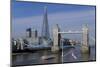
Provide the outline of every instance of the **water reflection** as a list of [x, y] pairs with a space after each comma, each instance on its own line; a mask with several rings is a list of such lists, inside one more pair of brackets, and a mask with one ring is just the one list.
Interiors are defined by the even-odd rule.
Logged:
[[90, 48], [90, 52], [88, 53], [82, 53], [80, 47], [76, 46], [77, 47], [70, 49], [72, 48], [68, 49], [64, 49], [63, 52], [63, 63], [70, 62], [74, 62], [87, 61], [91, 61], [96, 60], [95, 55], [96, 54], [95, 51], [95, 46], [91, 47]]
[[90, 54], [89, 53], [83, 54], [85, 53], [80, 54], [82, 55], [82, 61], [89, 61]]
[[[57, 63], [61, 63], [61, 60], [62, 58], [60, 53], [62, 52], [59, 52], [55, 54], [53, 53], [49, 50], [41, 50], [43, 51], [38, 51], [34, 53], [24, 53], [16, 54], [12, 56], [12, 62], [13, 60], [12, 64], [15, 65], [26, 65], [29, 64], [27, 65], [32, 64], [44, 64]], [[44, 57], [44, 58], [43, 59], [43, 57]]]
[[80, 50], [80, 47], [76, 46], [75, 48], [71, 48], [63, 49], [63, 50], [59, 52], [54, 54], [55, 53], [53, 53], [49, 50], [44, 50], [36, 51], [33, 53], [19, 53], [13, 54], [12, 59], [12, 64], [15, 65], [31, 65], [34, 64], [32, 65], [37, 64], [44, 64], [59, 63], [74, 62], [84, 61], [95, 60], [95, 47], [91, 47], [91, 48], [90, 52], [91, 50], [90, 54], [82, 54]]
[[45, 50], [43, 53], [42, 57], [41, 55], [42, 64], [51, 63], [61, 63], [61, 54], [60, 53], [62, 52], [59, 52], [55, 54], [53, 53], [49, 50], [50, 51]]

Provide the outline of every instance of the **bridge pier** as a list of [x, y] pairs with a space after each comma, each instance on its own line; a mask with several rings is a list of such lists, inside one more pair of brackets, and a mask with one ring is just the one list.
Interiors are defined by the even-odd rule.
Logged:
[[58, 33], [60, 30], [59, 25], [58, 27], [58, 23], [53, 29], [53, 45], [51, 49], [52, 52], [55, 53], [59, 51], [60, 49], [59, 45], [60, 47], [60, 37], [61, 37], [59, 33]]
[[89, 31], [87, 25], [85, 25], [84, 27], [83, 25], [82, 32], [82, 39], [83, 37], [81, 49], [82, 53], [89, 53]]

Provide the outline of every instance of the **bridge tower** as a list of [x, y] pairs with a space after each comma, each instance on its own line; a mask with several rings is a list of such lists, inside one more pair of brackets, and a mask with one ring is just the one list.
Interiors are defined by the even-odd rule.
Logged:
[[58, 25], [57, 23], [56, 25], [53, 29], [53, 45], [51, 49], [51, 51], [55, 53], [59, 51], [60, 47], [60, 43], [61, 35], [59, 34], [60, 30], [59, 26]]
[[81, 50], [82, 48], [82, 53], [88, 53], [89, 51], [89, 30], [87, 26], [88, 25], [84, 25], [82, 29], [82, 38], [83, 38], [82, 43], [82, 47]]

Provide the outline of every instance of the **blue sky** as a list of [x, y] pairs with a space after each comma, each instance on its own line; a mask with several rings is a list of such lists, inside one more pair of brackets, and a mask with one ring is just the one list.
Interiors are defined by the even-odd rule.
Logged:
[[49, 4], [45, 3], [33, 2], [22, 2], [16, 1], [18, 2], [13, 1], [12, 4], [12, 34], [14, 37], [23, 36], [25, 35], [25, 29], [30, 27], [33, 28], [37, 29], [40, 36], [41, 32], [41, 30], [43, 21], [44, 7], [47, 6], [48, 17], [48, 21], [49, 25], [50, 33], [52, 36], [52, 29], [55, 24], [59, 24], [59, 25], [61, 29], [62, 32], [63, 30], [66, 31], [70, 29], [73, 30], [81, 30], [83, 24], [88, 24], [90, 30], [90, 34], [95, 37], [95, 6], [87, 6], [77, 5], [65, 4], [67, 5], [63, 4]]
[[36, 2], [38, 3], [28, 2], [21, 2], [17, 1], [16, 3], [15, 0], [12, 4], [12, 13], [14, 18], [22, 17], [31, 16], [39, 15], [43, 14], [43, 10], [44, 6], [47, 6], [48, 8], [48, 13], [61, 12], [65, 12], [66, 11], [67, 12], [74, 11], [78, 11], [91, 10], [95, 8], [91, 6], [82, 6], [74, 5], [70, 5], [56, 4], [50, 4], [42, 3]]

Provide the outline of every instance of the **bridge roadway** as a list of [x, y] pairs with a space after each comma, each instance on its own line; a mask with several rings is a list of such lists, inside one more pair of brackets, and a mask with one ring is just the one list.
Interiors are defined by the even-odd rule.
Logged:
[[69, 31], [65, 32], [63, 31], [61, 32], [57, 32], [60, 34], [82, 34], [82, 31]]

